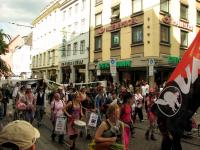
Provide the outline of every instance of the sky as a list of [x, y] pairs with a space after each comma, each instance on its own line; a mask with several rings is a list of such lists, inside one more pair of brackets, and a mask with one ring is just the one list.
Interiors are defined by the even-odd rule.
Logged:
[[4, 33], [5, 33], [9, 34], [12, 38], [18, 35], [24, 36], [31, 32], [31, 28], [20, 26], [15, 25], [17, 24], [22, 25], [26, 25], [31, 26], [31, 22], [36, 18], [45, 7], [45, 6], [49, 4], [52, 0], [1, 0], [0, 9], [1, 13], [0, 18], [0, 29], [3, 29]]

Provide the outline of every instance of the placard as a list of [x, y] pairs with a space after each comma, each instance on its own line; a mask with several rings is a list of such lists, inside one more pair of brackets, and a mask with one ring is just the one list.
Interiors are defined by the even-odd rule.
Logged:
[[64, 133], [66, 130], [66, 117], [57, 117], [56, 121], [55, 130], [57, 132]]
[[89, 120], [88, 125], [92, 127], [96, 127], [97, 126], [98, 116], [97, 114], [92, 112], [90, 115], [90, 116]]

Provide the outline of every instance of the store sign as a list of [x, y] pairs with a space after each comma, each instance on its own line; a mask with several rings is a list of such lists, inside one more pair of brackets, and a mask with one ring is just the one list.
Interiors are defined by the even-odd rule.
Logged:
[[177, 27], [186, 29], [192, 31], [193, 31], [193, 26], [190, 24], [186, 22], [175, 20], [170, 17], [170, 16], [167, 15], [163, 17], [162, 20], [164, 23], [173, 25]]
[[173, 56], [169, 56], [167, 60], [169, 64], [177, 65], [180, 61], [180, 58], [178, 57]]
[[114, 23], [109, 26], [105, 28], [106, 27], [103, 27], [96, 29], [95, 33], [97, 34], [101, 34], [105, 32], [106, 30], [106, 32], [110, 32], [114, 30], [115, 30], [129, 26], [139, 23], [137, 19], [135, 18], [133, 18], [131, 19], [119, 22]]
[[60, 65], [63, 66], [77, 65], [83, 65], [83, 62], [85, 61], [81, 60], [76, 60], [74, 61], [64, 62]]
[[[128, 60], [124, 61], [117, 61], [116, 64], [116, 68], [127, 68], [131, 67], [132, 61], [131, 60]], [[99, 63], [99, 69], [104, 70], [111, 68], [110, 67], [110, 63], [108, 62], [102, 62], [104, 63]]]

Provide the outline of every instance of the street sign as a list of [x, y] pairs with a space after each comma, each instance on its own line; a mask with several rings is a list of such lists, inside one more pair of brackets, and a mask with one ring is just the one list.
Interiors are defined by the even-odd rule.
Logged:
[[110, 61], [110, 72], [112, 76], [115, 76], [117, 72], [116, 65], [116, 61], [113, 57]]
[[97, 76], [101, 76], [101, 70], [98, 69], [97, 72]]
[[153, 76], [154, 74], [154, 66], [153, 65], [149, 65], [149, 76]]
[[155, 65], [155, 61], [152, 57], [150, 60], [149, 58], [149, 66], [154, 65]]

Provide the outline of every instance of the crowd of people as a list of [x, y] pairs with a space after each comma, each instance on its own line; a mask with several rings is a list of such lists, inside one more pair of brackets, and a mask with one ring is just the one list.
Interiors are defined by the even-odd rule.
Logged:
[[[107, 87], [102, 86], [100, 84], [95, 87], [75, 87], [71, 84], [66, 86], [61, 86], [47, 93], [45, 89], [47, 89], [45, 84], [39, 86], [35, 88], [30, 85], [21, 85], [17, 83], [12, 92], [13, 106], [15, 110], [16, 119], [19, 119], [17, 115], [22, 111], [24, 115], [24, 119], [32, 124], [34, 119], [41, 123], [45, 109], [45, 101], [49, 101], [51, 109], [51, 113], [50, 117], [53, 127], [51, 135], [52, 141], [56, 141], [56, 136], [58, 136], [58, 141], [61, 145], [64, 141], [64, 135], [67, 134], [69, 140], [67, 141], [70, 146], [70, 150], [74, 150], [76, 147], [76, 140], [79, 135], [82, 136], [82, 131], [80, 132], [79, 128], [75, 127], [80, 125], [75, 124], [75, 120], [85, 121], [87, 133], [86, 138], [89, 140], [94, 139], [95, 143], [95, 149], [98, 150], [103, 149], [105, 150], [116, 144], [121, 145], [121, 149], [128, 150], [130, 138], [133, 138], [135, 133], [134, 124], [136, 121], [143, 122], [143, 113], [147, 113], [149, 123], [149, 127], [144, 135], [147, 140], [156, 140], [154, 133], [156, 117], [151, 108], [156, 100], [159, 89], [155, 86], [150, 88], [147, 82], [143, 81], [134, 85], [128, 84], [115, 84], [109, 83]], [[90, 129], [88, 123], [92, 112], [98, 116], [96, 126], [96, 132], [93, 138], [90, 133]], [[60, 117], [67, 117], [66, 131], [60, 132], [56, 132], [55, 128], [57, 119]], [[2, 117], [6, 115], [6, 105], [2, 105], [1, 109], [3, 109], [1, 116]], [[0, 96], [1, 103], [4, 104], [5, 99], [1, 91]]]

